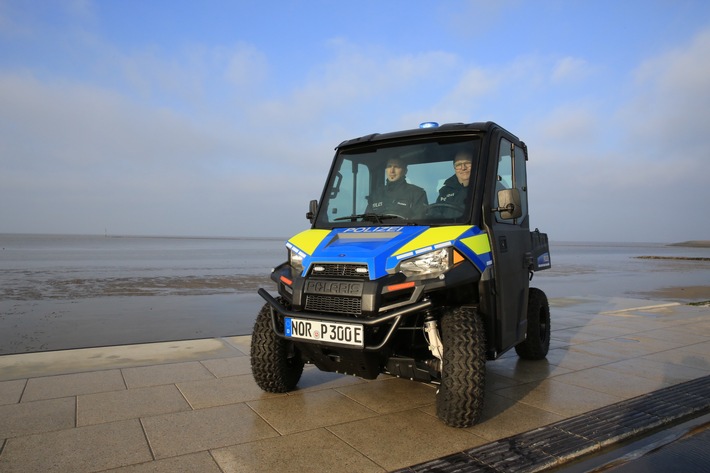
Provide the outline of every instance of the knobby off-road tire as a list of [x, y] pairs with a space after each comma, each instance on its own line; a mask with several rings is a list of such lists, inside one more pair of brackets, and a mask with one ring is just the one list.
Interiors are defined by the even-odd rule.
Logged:
[[446, 424], [453, 427], [469, 427], [479, 420], [483, 408], [485, 384], [485, 364], [486, 360], [485, 333], [481, 318], [474, 309], [456, 308], [446, 311], [441, 319], [441, 330], [443, 349], [443, 359], [441, 384], [436, 399], [437, 416]]
[[272, 327], [270, 305], [265, 303], [257, 316], [252, 335], [251, 350], [251, 364], [253, 377], [260, 388], [268, 392], [281, 393], [293, 390], [300, 379], [304, 367], [304, 363], [298, 351], [292, 343], [277, 336]]
[[527, 316], [527, 335], [526, 340], [516, 346], [515, 349], [520, 358], [528, 360], [540, 360], [545, 358], [549, 350], [550, 338], [550, 317], [549, 304], [545, 293], [539, 289], [530, 287], [529, 292]]

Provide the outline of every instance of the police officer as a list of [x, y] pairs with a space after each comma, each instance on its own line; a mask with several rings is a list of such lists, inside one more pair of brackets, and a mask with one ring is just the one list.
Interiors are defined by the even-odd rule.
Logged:
[[428, 202], [426, 193], [422, 188], [406, 182], [407, 165], [400, 158], [392, 158], [388, 160], [385, 172], [386, 176], [386, 183], [384, 188], [373, 193], [370, 197], [367, 212], [371, 212], [384, 215], [398, 215], [407, 218], [423, 216]]
[[[443, 207], [439, 209], [437, 213], [443, 217], [453, 217], [460, 216], [464, 211], [468, 194], [468, 187], [471, 176], [472, 168], [472, 155], [468, 152], [460, 151], [454, 156], [453, 166], [456, 173], [446, 180], [443, 185], [439, 190], [439, 194], [436, 203], [443, 203], [452, 205], [456, 207]], [[457, 213], [456, 208], [461, 208]]]

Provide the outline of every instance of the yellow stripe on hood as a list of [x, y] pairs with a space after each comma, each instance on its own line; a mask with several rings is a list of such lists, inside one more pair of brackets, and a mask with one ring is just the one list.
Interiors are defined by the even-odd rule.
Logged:
[[444, 226], [430, 228], [397, 250], [393, 255], [394, 256], [441, 243], [456, 240], [458, 237], [471, 228], [471, 226]]
[[309, 255], [312, 255], [315, 250], [330, 232], [329, 230], [323, 230], [311, 229], [302, 232], [292, 237], [289, 241], [290, 243]]

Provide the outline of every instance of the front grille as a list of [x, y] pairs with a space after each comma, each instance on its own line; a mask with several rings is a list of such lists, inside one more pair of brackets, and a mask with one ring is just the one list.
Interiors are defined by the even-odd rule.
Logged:
[[352, 315], [361, 315], [361, 299], [357, 297], [345, 297], [339, 296], [317, 295], [310, 294], [306, 296], [305, 310], [326, 313], [334, 313]]
[[357, 279], [369, 279], [369, 273], [367, 265], [361, 264], [348, 264], [328, 263], [326, 264], [314, 264], [311, 268], [310, 275], [314, 277], [335, 277]]

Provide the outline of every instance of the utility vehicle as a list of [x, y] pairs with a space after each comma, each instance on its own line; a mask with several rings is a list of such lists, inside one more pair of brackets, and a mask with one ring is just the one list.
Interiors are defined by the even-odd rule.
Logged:
[[[477, 423], [483, 408], [486, 360], [494, 360], [513, 347], [522, 359], [544, 359], [548, 353], [550, 333], [549, 303], [543, 291], [528, 286], [534, 273], [551, 267], [547, 234], [530, 230], [526, 168], [528, 155], [525, 143], [494, 122], [477, 123], [425, 124], [416, 129], [363, 136], [339, 144], [320, 201], [311, 201], [307, 215], [312, 227], [286, 241], [287, 261], [272, 270], [271, 279], [276, 283], [277, 297], [261, 287], [258, 292], [267, 301], [256, 318], [251, 345], [251, 362], [254, 379], [265, 392], [286, 392], [295, 389], [307, 362], [323, 370], [374, 379], [381, 373], [439, 385], [436, 396], [436, 415], [449, 426], [464, 427]], [[424, 190], [426, 205], [409, 213], [401, 200], [402, 211], [386, 211], [374, 197], [387, 194], [388, 166], [395, 157], [406, 174], [406, 182]], [[454, 182], [459, 163], [454, 161], [462, 151], [471, 159], [468, 183]], [[459, 183], [456, 205], [442, 190], [447, 182]]]

